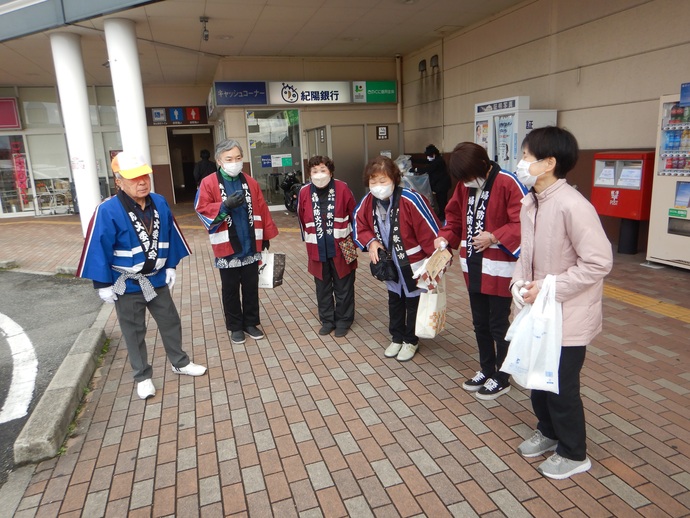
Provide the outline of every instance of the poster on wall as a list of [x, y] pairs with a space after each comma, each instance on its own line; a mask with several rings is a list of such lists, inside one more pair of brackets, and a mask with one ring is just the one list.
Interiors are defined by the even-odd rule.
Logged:
[[488, 151], [488, 142], [489, 122], [488, 120], [476, 121], [475, 138], [475, 143], [481, 146]]
[[511, 145], [511, 138], [513, 131], [513, 115], [506, 115], [495, 117], [496, 146], [497, 162], [503, 167], [509, 164], [512, 158], [510, 155]]

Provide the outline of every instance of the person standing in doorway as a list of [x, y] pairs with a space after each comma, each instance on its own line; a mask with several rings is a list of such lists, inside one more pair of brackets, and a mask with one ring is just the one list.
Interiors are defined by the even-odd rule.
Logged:
[[210, 160], [210, 153], [207, 149], [203, 149], [200, 153], [201, 160], [196, 163], [194, 168], [193, 175], [198, 189], [201, 182], [201, 180], [207, 176], [216, 172], [216, 164]]
[[225, 140], [216, 145], [215, 154], [218, 171], [202, 180], [195, 199], [195, 210], [208, 232], [215, 258], [215, 267], [219, 269], [221, 281], [223, 306], [226, 326], [233, 344], [245, 343], [245, 334], [256, 340], [263, 338], [265, 334], [260, 330], [259, 291], [259, 265], [262, 250], [268, 250], [272, 239], [279, 234], [257, 181], [242, 172], [243, 164], [243, 150], [236, 140]]

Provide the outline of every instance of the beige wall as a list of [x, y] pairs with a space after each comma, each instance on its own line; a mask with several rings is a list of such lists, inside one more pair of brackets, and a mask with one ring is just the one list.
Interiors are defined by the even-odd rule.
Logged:
[[[558, 109], [558, 124], [573, 131], [583, 149], [651, 148], [655, 146], [659, 99], [661, 95], [679, 92], [680, 83], [690, 81], [690, 2], [686, 0], [529, 0], [489, 21], [446, 37], [443, 41], [405, 56], [403, 62], [403, 105], [405, 152], [420, 152], [428, 142], [434, 142], [444, 151], [450, 151], [457, 142], [473, 139], [472, 123], [475, 103], [520, 95], [530, 96], [532, 109]], [[432, 54], [439, 54], [440, 72], [431, 71], [428, 64]], [[421, 59], [427, 59], [427, 74], [423, 76], [416, 70]]]

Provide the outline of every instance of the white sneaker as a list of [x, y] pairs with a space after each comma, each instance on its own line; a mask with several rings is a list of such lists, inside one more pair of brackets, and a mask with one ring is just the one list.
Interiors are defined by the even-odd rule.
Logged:
[[414, 356], [418, 349], [418, 345], [409, 344], [404, 342], [396, 358], [397, 360], [402, 362], [411, 360]]
[[172, 366], [172, 372], [178, 374], [182, 374], [192, 376], [200, 376], [206, 373], [207, 368], [201, 365], [196, 364], [190, 361], [190, 362], [187, 366], [179, 368]]
[[384, 356], [388, 358], [392, 358], [397, 356], [403, 344], [399, 343], [391, 342], [384, 352]]
[[151, 379], [147, 379], [137, 383], [137, 393], [140, 399], [146, 399], [155, 396], [156, 391], [153, 383]]

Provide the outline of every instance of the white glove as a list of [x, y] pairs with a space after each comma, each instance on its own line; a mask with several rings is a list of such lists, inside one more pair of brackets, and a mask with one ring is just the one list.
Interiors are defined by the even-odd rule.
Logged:
[[525, 280], [518, 280], [511, 286], [511, 291], [513, 298], [514, 303], [517, 309], [520, 310], [525, 306], [525, 302], [522, 295], [525, 293]]
[[176, 281], [176, 270], [172, 268], [168, 268], [167, 270], [166, 268], [166, 279], [165, 281], [171, 291], [172, 291]]
[[106, 303], [113, 304], [118, 299], [117, 294], [115, 294], [113, 286], [108, 287], [100, 288], [98, 290], [99, 297]]

